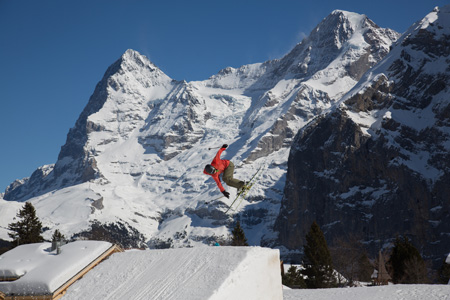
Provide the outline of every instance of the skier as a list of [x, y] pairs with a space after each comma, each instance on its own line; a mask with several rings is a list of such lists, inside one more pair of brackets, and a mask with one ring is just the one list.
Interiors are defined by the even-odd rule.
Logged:
[[222, 185], [220, 180], [219, 175], [223, 173], [222, 179], [227, 185], [238, 189], [238, 193], [245, 185], [245, 182], [237, 179], [233, 178], [234, 168], [234, 164], [228, 160], [220, 159], [221, 153], [229, 146], [225, 143], [219, 150], [216, 155], [211, 164], [206, 165], [204, 169], [204, 174], [212, 176], [220, 190], [225, 197], [229, 198], [230, 194], [225, 189]]

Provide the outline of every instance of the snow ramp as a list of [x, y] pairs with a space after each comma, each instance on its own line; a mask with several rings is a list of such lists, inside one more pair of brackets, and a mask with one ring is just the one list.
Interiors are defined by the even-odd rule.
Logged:
[[62, 300], [97, 299], [173, 299], [194, 300], [212, 299], [217, 300], [260, 299], [283, 300], [281, 278], [279, 250], [257, 247], [198, 247], [160, 250], [129, 251], [114, 254], [107, 260], [103, 262], [70, 287]]

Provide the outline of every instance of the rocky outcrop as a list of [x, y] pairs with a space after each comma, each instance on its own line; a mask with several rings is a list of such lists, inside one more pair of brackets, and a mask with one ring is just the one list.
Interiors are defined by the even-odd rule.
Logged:
[[206, 120], [204, 116], [206, 108], [192, 92], [186, 82], [181, 82], [173, 88], [173, 90], [168, 94], [164, 100], [155, 105], [148, 117], [145, 125], [140, 131], [139, 143], [143, 145], [146, 151], [156, 151], [162, 160], [170, 160], [184, 150], [189, 149], [204, 136], [204, 124]]
[[6, 188], [5, 194], [3, 198], [6, 200], [16, 199], [20, 199], [27, 196], [30, 197], [39, 195], [39, 191], [44, 188], [41, 184], [46, 180], [48, 176], [52, 176], [52, 172], [54, 169], [54, 165], [45, 165], [47, 166], [40, 167], [32, 173], [31, 177], [20, 180], [15, 181]]

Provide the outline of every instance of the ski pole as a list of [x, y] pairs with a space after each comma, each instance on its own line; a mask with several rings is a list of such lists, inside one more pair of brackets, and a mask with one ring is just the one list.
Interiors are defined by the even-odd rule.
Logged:
[[222, 147], [211, 147], [213, 148], [208, 148], [208, 150], [219, 149]]

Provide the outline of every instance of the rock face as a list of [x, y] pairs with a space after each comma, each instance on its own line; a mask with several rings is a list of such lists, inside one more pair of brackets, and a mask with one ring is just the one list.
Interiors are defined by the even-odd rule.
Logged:
[[4, 195], [4, 199], [8, 200], [13, 199], [20, 199], [26, 195], [29, 197], [38, 196], [43, 187], [43, 182], [46, 177], [50, 174], [54, 168], [54, 165], [48, 165], [40, 167], [35, 171], [34, 171], [30, 177], [15, 181], [7, 187]]
[[305, 236], [314, 219], [320, 224], [328, 240], [332, 245], [334, 239], [352, 235], [360, 238], [375, 253], [383, 246], [398, 235], [407, 235], [425, 257], [441, 261], [450, 243], [450, 70], [450, 6], [436, 9], [409, 29], [396, 44], [388, 55], [375, 67], [363, 76], [359, 84], [341, 100], [339, 107], [327, 115], [317, 119], [297, 134], [289, 156], [287, 177], [281, 211], [276, 223], [279, 234], [279, 243], [292, 250], [301, 249]]
[[[391, 45], [398, 37], [397, 33], [377, 26], [364, 15], [335, 10], [315, 28], [312, 33], [281, 59], [243, 66], [237, 69], [227, 68], [206, 80], [195, 82], [176, 81], [170, 78], [145, 57], [130, 49], [108, 69], [73, 128], [69, 132], [66, 143], [62, 148], [57, 163], [44, 172], [38, 172], [29, 179], [15, 183], [7, 189], [4, 199], [12, 201], [33, 201], [46, 228], [65, 226], [64, 234], [85, 236], [102, 235], [126, 246], [139, 246], [142, 242], [154, 248], [163, 247], [192, 246], [198, 243], [207, 243], [227, 235], [235, 219], [240, 219], [251, 245], [274, 244], [273, 224], [279, 212], [284, 184], [289, 150], [296, 132], [318, 115], [328, 110], [359, 81], [362, 74], [388, 53]], [[224, 213], [224, 207], [231, 202], [224, 199], [205, 205], [220, 194], [214, 182], [203, 174], [203, 166], [211, 161], [216, 152], [207, 148], [219, 147], [224, 143], [231, 145], [221, 157], [233, 160], [236, 166], [235, 177], [245, 180], [249, 178], [260, 165], [268, 166], [258, 185], [252, 188], [251, 203], [245, 201], [233, 217]], [[136, 245], [128, 237], [138, 240]], [[233, 197], [235, 189], [229, 189]], [[117, 238], [129, 234], [126, 239]]]

